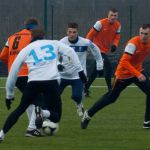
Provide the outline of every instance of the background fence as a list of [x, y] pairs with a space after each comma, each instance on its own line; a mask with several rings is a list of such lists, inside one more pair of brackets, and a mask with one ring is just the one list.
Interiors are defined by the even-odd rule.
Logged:
[[[110, 8], [114, 7], [118, 9], [119, 13], [119, 19], [122, 25], [121, 38], [121, 43], [120, 41], [118, 52], [110, 55], [112, 62], [114, 70], [118, 62], [119, 58], [122, 53], [124, 46], [128, 39], [133, 36], [138, 34], [138, 29], [141, 24], [145, 23], [149, 23], [150, 14], [149, 12], [150, 4], [150, 0], [89, 0], [21, 0], [23, 1], [15, 0], [6, 0], [4, 1], [0, 0], [0, 48], [2, 49], [8, 37], [19, 29], [23, 28], [23, 23], [26, 18], [33, 16], [37, 17], [45, 29], [47, 34], [47, 38], [59, 40], [66, 35], [66, 29], [67, 23], [72, 21], [79, 23], [79, 31], [80, 35], [84, 37], [96, 21], [102, 18], [107, 17], [107, 13]], [[0, 76], [7, 76], [7, 67], [0, 61]], [[144, 67], [147, 69], [150, 76], [149, 65], [150, 67], [150, 61], [148, 58], [144, 64]], [[92, 66], [92, 58], [89, 54], [88, 61], [88, 71]]]

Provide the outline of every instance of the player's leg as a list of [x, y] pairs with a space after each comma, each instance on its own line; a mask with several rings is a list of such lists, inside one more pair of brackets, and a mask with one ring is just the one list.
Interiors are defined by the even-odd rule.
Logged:
[[77, 112], [79, 116], [82, 116], [84, 112], [83, 101], [83, 84], [81, 80], [80, 79], [77, 79], [69, 81], [71, 82], [72, 90], [72, 98], [75, 102], [77, 107]]
[[96, 78], [97, 76], [96, 63], [96, 61], [94, 61], [94, 63], [93, 68], [89, 68], [93, 70], [92, 71], [89, 76], [88, 79], [88, 80], [84, 88], [84, 93], [86, 97], [87, 97], [91, 96], [89, 95], [90, 93], [89, 89], [92, 84]]
[[54, 122], [60, 122], [60, 118], [61, 118], [60, 114], [61, 114], [60, 112], [62, 111], [61, 108], [62, 110], [61, 106], [62, 108], [61, 102], [60, 91], [59, 86], [57, 80], [53, 80], [51, 81], [45, 82], [42, 87], [43, 88], [43, 92], [45, 99], [45, 104], [47, 105], [49, 112], [50, 110], [50, 115], [49, 119]]
[[[35, 108], [34, 109], [32, 113], [31, 118], [28, 128], [28, 130], [38, 129], [37, 128], [35, 124], [36, 117]], [[42, 117], [45, 118], [49, 118], [50, 116], [50, 111], [48, 110], [41, 109], [42, 113], [41, 111], [42, 115]], [[39, 107], [38, 105], [37, 107]]]
[[102, 56], [104, 63], [104, 75], [108, 89], [109, 92], [112, 88], [111, 76], [112, 74], [112, 67], [109, 59], [107, 55], [103, 53], [102, 52]]
[[147, 81], [141, 82], [136, 78], [135, 79], [135, 84], [145, 93], [147, 97], [146, 98], [146, 104], [145, 117], [143, 125], [143, 128], [150, 129], [150, 82], [148, 76], [146, 80]]
[[[60, 96], [62, 94], [65, 88], [69, 85], [70, 85], [70, 84], [69, 80], [65, 79], [61, 79], [59, 86], [59, 90]], [[59, 117], [59, 122], [61, 120], [62, 112], [62, 108], [61, 110], [62, 106], [62, 103], [60, 98], [60, 105], [61, 105], [58, 112], [59, 114], [58, 113]]]
[[148, 129], [150, 129], [150, 96], [147, 96], [146, 99], [146, 104], [145, 117], [144, 116], [145, 120], [144, 118], [143, 128]]
[[4, 124], [1, 133], [2, 131], [5, 135], [8, 132], [17, 121], [21, 115], [25, 112], [26, 108], [31, 104], [33, 99], [35, 99], [36, 96], [38, 92], [36, 89], [37, 89], [37, 86], [33, 86], [33, 84], [29, 83], [28, 82], [27, 86], [24, 91], [22, 96], [21, 101], [18, 107], [9, 115]]
[[[40, 113], [41, 116], [42, 114], [42, 123], [44, 119], [43, 118], [49, 118], [50, 116], [50, 111], [48, 110], [44, 110], [42, 109], [38, 106], [36, 106], [33, 110], [31, 117], [31, 119], [29, 123], [27, 131], [25, 135], [27, 137], [35, 137], [39, 136], [39, 131], [37, 127], [37, 124], [35, 124], [36, 120], [37, 114], [36, 115], [37, 111], [37, 109], [41, 111], [41, 112], [38, 112], [39, 113]], [[41, 129], [41, 126], [40, 127]]]
[[95, 114], [96, 113], [103, 108], [110, 104], [114, 103], [117, 99], [122, 91], [129, 85], [132, 83], [132, 79], [120, 80], [122, 79], [118, 79], [114, 81], [113, 87], [112, 91], [108, 92], [98, 99], [98, 101], [96, 101], [96, 103], [89, 109], [87, 110], [89, 111], [85, 111], [84, 115], [81, 122], [81, 127], [82, 129], [86, 129], [90, 120], [91, 120], [91, 116], [92, 118]]
[[[16, 84], [16, 86], [20, 91], [22, 94], [27, 84], [28, 76], [19, 76], [17, 79]], [[29, 106], [26, 110], [26, 112], [28, 117], [29, 123], [31, 118], [31, 117], [33, 109], [34, 109], [34, 105], [32, 104], [30, 105]]]
[[61, 95], [66, 87], [66, 86], [70, 85], [69, 80], [65, 79], [61, 79], [59, 87], [60, 95]]
[[17, 89], [18, 88], [21, 93], [23, 93], [24, 90], [27, 84], [28, 76], [19, 76], [17, 79], [16, 84]]
[[[33, 118], [31, 122], [32, 113], [34, 113], [35, 104], [34, 106], [34, 104], [30, 104], [28, 108], [26, 110], [27, 116], [29, 121], [28, 126], [26, 132], [26, 134], [25, 135], [29, 137], [34, 136], [39, 136], [39, 132], [35, 129], [37, 128], [33, 129], [30, 128], [34, 126], [34, 125], [31, 125], [31, 124], [33, 120]], [[22, 92], [26, 89], [25, 88], [27, 85], [28, 76], [20, 76], [17, 78], [16, 85], [16, 86], [20, 91], [20, 92], [24, 93]], [[38, 97], [38, 99], [40, 99], [40, 100], [37, 101], [37, 103], [41, 100], [41, 98], [42, 97]], [[35, 122], [33, 123], [35, 124]]]

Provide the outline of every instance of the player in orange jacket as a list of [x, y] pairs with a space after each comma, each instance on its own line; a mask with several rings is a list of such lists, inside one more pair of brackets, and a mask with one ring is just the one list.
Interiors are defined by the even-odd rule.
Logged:
[[[121, 26], [120, 22], [116, 19], [118, 19], [118, 12], [117, 10], [113, 8], [114, 9], [110, 9], [108, 13], [108, 18], [105, 18], [97, 21], [93, 27], [91, 28], [86, 37], [88, 39], [93, 40], [94, 43], [98, 46], [101, 51], [104, 62], [104, 74], [108, 89], [108, 90], [112, 90], [111, 81], [112, 70], [111, 63], [107, 55], [111, 52], [115, 52], [117, 49], [120, 38], [120, 34]], [[85, 95], [87, 95], [88, 97], [89, 93], [88, 90], [90, 86], [97, 76], [97, 73], [95, 68], [89, 77], [89, 78], [85, 91]]]
[[[37, 19], [33, 17], [31, 17], [26, 20], [25, 19], [24, 25], [24, 29], [23, 29], [20, 31], [15, 33], [9, 37], [5, 45], [0, 54], [0, 60], [2, 60], [6, 65], [7, 63], [8, 69], [8, 74], [14, 61], [21, 50], [30, 43], [32, 39], [31, 38], [31, 30], [39, 25], [39, 23]], [[23, 93], [24, 90], [26, 86], [28, 78], [28, 70], [26, 64], [24, 64], [21, 69], [18, 75], [17, 81], [16, 83], [16, 87]], [[35, 106], [31, 105], [26, 110], [29, 121], [30, 121], [31, 115], [32, 115], [32, 111], [34, 107]], [[11, 101], [10, 99], [6, 99], [6, 105], [7, 109], [10, 109], [11, 105]], [[38, 136], [40, 133], [36, 131], [30, 131], [30, 133], [34, 136]], [[27, 131], [28, 133], [28, 130]], [[37, 134], [34, 134], [35, 133]]]
[[84, 117], [82, 118], [81, 125], [82, 129], [86, 129], [91, 118], [94, 114], [106, 106], [115, 102], [119, 96], [122, 91], [129, 85], [133, 83], [137, 85], [147, 96], [146, 103], [145, 119], [144, 121], [143, 128], [147, 128], [150, 129], [150, 85], [149, 78], [144, 74], [142, 66], [143, 62], [150, 53], [150, 24], [145, 24], [140, 27], [139, 34], [139, 36], [136, 36], [132, 38], [128, 41], [123, 54], [117, 67], [115, 74], [115, 78], [113, 86], [112, 91], [105, 94], [87, 111], [84, 113]]

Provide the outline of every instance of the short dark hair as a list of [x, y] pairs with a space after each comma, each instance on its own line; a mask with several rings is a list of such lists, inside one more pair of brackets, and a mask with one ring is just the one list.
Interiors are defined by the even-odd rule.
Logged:
[[74, 22], [70, 22], [69, 24], [68, 22], [68, 28], [74, 28], [78, 29], [78, 24]]
[[29, 18], [24, 21], [24, 25], [33, 24], [37, 24], [38, 25], [39, 24], [38, 20], [34, 17], [31, 17]]
[[114, 13], [118, 12], [119, 11], [115, 8], [111, 8], [108, 10]]
[[34, 17], [29, 17], [31, 18], [27, 18], [24, 22], [24, 25], [26, 29], [31, 29], [39, 25], [39, 21]]
[[32, 29], [31, 32], [32, 39], [43, 39], [45, 36], [45, 32], [43, 28], [38, 26], [38, 27]]
[[150, 28], [150, 24], [144, 24], [140, 27], [144, 29]]

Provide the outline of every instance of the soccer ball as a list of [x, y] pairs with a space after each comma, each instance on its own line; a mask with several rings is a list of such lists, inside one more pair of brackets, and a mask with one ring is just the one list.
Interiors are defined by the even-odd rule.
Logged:
[[48, 136], [55, 135], [58, 131], [59, 127], [58, 123], [55, 123], [49, 120], [50, 119], [45, 119], [43, 122], [42, 127], [43, 133], [46, 135], [50, 135]]

